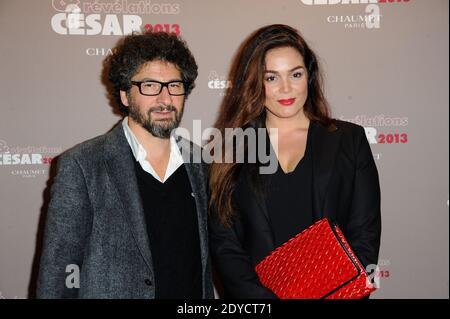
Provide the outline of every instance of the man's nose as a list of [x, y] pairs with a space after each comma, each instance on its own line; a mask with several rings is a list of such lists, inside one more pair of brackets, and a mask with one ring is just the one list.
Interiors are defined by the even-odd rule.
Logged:
[[167, 87], [163, 87], [160, 93], [157, 97], [157, 102], [161, 103], [165, 105], [171, 105], [172, 103], [172, 96], [170, 95]]

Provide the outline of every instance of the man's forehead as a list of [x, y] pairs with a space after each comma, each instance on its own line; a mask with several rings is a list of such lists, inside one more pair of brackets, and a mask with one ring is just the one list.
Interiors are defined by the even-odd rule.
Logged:
[[151, 75], [151, 74], [160, 75], [176, 76], [180, 76], [180, 71], [178, 67], [178, 66], [173, 63], [163, 60], [153, 60], [144, 63], [138, 68], [135, 74], [136, 75], [146, 74]]

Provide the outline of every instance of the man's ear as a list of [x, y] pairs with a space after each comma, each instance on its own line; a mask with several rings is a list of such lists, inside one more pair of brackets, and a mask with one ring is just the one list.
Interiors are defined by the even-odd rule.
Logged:
[[125, 106], [129, 106], [129, 100], [128, 102], [127, 92], [126, 92], [122, 90], [120, 90], [120, 97], [123, 105], [124, 104]]

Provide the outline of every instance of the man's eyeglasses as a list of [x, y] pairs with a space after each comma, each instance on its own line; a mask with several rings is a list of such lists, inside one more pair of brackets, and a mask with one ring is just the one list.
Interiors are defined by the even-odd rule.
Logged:
[[161, 82], [153, 80], [154, 81], [131, 81], [132, 84], [138, 86], [139, 91], [142, 95], [149, 96], [154, 96], [159, 95], [164, 87], [167, 87], [169, 94], [173, 96], [180, 96], [186, 94], [186, 89], [187, 83], [183, 81], [176, 80], [176, 81], [165, 82]]

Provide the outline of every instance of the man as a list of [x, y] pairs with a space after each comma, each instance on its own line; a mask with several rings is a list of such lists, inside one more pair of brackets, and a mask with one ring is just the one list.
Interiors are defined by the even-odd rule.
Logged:
[[194, 150], [193, 144], [170, 133], [181, 121], [185, 100], [193, 88], [198, 72], [194, 58], [184, 42], [176, 36], [165, 33], [149, 33], [126, 36], [107, 62], [115, 99], [127, 117], [108, 133], [81, 144], [63, 154], [58, 161], [58, 172], [52, 189], [40, 268], [37, 297], [45, 298], [214, 298], [213, 293], [207, 235], [207, 200], [206, 196], [207, 176], [201, 164], [189, 160]]

